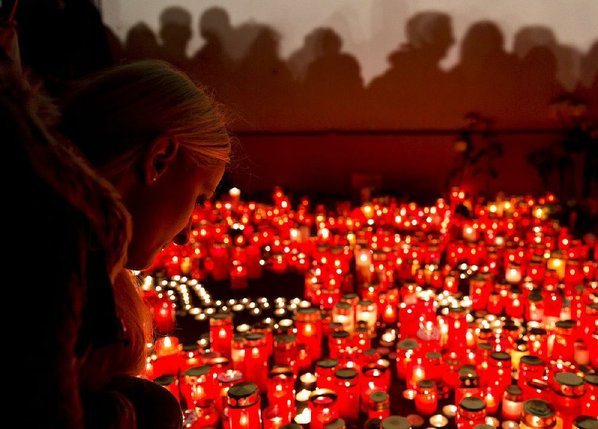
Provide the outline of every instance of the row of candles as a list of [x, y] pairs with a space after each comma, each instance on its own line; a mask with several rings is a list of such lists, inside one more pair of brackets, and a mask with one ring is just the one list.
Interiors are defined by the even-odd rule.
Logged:
[[[275, 205], [267, 208], [238, 203], [218, 203], [197, 215], [214, 223], [198, 222], [190, 248], [174, 256], [168, 248], [154, 269], [171, 277], [154, 288], [158, 295], [153, 307], [159, 333], [171, 333], [174, 327], [173, 304], [178, 293], [188, 314], [210, 322], [209, 351], [199, 354], [197, 363], [206, 363], [205, 356], [227, 360], [230, 366], [209, 364], [212, 382], [223, 372], [236, 370], [248, 396], [268, 392], [267, 408], [263, 408], [264, 424], [278, 426], [304, 416], [303, 408], [312, 412], [310, 427], [318, 429], [339, 419], [356, 420], [355, 410], [370, 417], [371, 408], [383, 407], [391, 392], [390, 366], [407, 388], [404, 396], [414, 400], [416, 411], [437, 428], [447, 424], [452, 409], [437, 415], [439, 404], [453, 398], [457, 427], [473, 427], [471, 422], [498, 422], [495, 416], [530, 427], [539, 422], [534, 410], [544, 407], [563, 428], [572, 427], [576, 414], [598, 415], [595, 387], [598, 347], [595, 250], [572, 238], [565, 229], [546, 219], [550, 202], [525, 199], [470, 207], [477, 217], [464, 221], [452, 215], [456, 204], [469, 204], [457, 194], [447, 205], [440, 201], [431, 208], [377, 204], [366, 205], [344, 217], [328, 217], [319, 212], [311, 216], [304, 201], [295, 213], [283, 194], [275, 194]], [[247, 288], [246, 279], [233, 273], [259, 278], [265, 265], [279, 273], [291, 269], [305, 273], [304, 301], [280, 298], [273, 303], [246, 300], [211, 301], [198, 281], [208, 273], [217, 281], [230, 276], [232, 288]], [[295, 386], [297, 378], [315, 369], [317, 386], [330, 417], [320, 417], [311, 395], [293, 399], [297, 407], [283, 407], [270, 397], [269, 375], [275, 370], [285, 373], [287, 386]], [[186, 370], [156, 343], [146, 376], [185, 374]], [[278, 321], [233, 327], [232, 314], [249, 309], [256, 318], [267, 308]], [[239, 393], [233, 390], [233, 398], [224, 399], [220, 414], [224, 424], [233, 424], [225, 407], [239, 408]], [[329, 378], [321, 375], [320, 361], [337, 361]], [[370, 348], [374, 343], [393, 350], [383, 358]], [[379, 380], [370, 383], [365, 372], [371, 365]], [[185, 398], [190, 409], [197, 409], [197, 398]], [[193, 306], [188, 294], [194, 291], [201, 305]], [[376, 385], [369, 393], [380, 400], [372, 400], [362, 386]], [[376, 419], [390, 418], [388, 408]]]

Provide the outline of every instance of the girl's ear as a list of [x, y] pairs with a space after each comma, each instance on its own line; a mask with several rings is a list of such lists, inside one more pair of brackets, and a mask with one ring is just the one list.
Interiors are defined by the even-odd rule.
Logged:
[[162, 136], [155, 139], [151, 144], [146, 158], [144, 167], [145, 183], [149, 185], [156, 182], [168, 169], [174, 161], [178, 152], [179, 145], [177, 141], [170, 136]]

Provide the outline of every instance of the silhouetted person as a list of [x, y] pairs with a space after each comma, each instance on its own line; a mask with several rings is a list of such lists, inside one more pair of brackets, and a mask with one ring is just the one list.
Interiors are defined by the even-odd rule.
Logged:
[[233, 91], [234, 84], [231, 80], [234, 68], [232, 59], [229, 56], [224, 46], [225, 40], [230, 38], [230, 34], [233, 30], [230, 25], [228, 14], [224, 9], [217, 7], [213, 7], [208, 9], [201, 15], [199, 23], [199, 33], [204, 40], [204, 43], [191, 59], [190, 70], [191, 75], [202, 83], [214, 90], [216, 98], [224, 102], [230, 101]]
[[159, 58], [160, 54], [160, 48], [155, 34], [147, 24], [143, 22], [138, 22], [128, 30], [125, 41], [124, 51], [126, 60], [131, 62], [138, 60], [154, 58]]
[[355, 129], [356, 114], [362, 113], [363, 82], [358, 61], [351, 55], [341, 52], [342, 42], [340, 37], [334, 30], [327, 28], [317, 33], [317, 39], [313, 42], [319, 54], [308, 66], [302, 87], [303, 103], [313, 114], [310, 122], [326, 127], [351, 126]]
[[461, 58], [459, 63], [451, 70], [450, 75], [455, 91], [453, 98], [458, 103], [456, 107], [463, 115], [470, 111], [478, 111], [490, 116], [509, 114], [512, 110], [518, 96], [514, 92], [517, 67], [517, 61], [516, 57], [506, 52], [504, 45], [504, 37], [497, 25], [489, 21], [480, 21], [471, 25], [464, 36], [461, 47]]
[[561, 45], [554, 34], [553, 30], [547, 27], [538, 25], [539, 26], [529, 26], [523, 27], [515, 33], [514, 39], [513, 50], [521, 59], [535, 46], [545, 46], [549, 48], [557, 60], [558, 78], [563, 86], [571, 90], [576, 86], [578, 79], [576, 73], [578, 64], [580, 60], [580, 54], [576, 49], [570, 46]]
[[302, 46], [290, 54], [287, 60], [287, 64], [296, 81], [301, 82], [305, 79], [305, 75], [308, 67], [312, 62], [322, 54], [318, 41], [322, 37], [321, 34], [329, 30], [328, 28], [320, 27], [309, 32], [304, 38]]
[[85, 76], [92, 72], [105, 68], [113, 63], [113, 58], [105, 28], [98, 10], [90, 0], [21, 0], [18, 6], [16, 16], [19, 42], [23, 67], [30, 70], [45, 81], [48, 91], [56, 95], [64, 92], [71, 81]]
[[264, 123], [274, 126], [287, 123], [292, 118], [296, 102], [296, 88], [290, 72], [286, 64], [279, 56], [279, 35], [275, 30], [264, 27], [251, 46], [246, 57], [240, 63], [236, 73], [236, 82], [240, 91], [240, 103], [241, 113], [245, 118], [246, 126], [259, 126]]
[[580, 83], [586, 86], [590, 86], [595, 76], [598, 71], [598, 39], [592, 45], [584, 57], [582, 58], [580, 70]]
[[373, 124], [395, 127], [401, 120], [414, 126], [428, 125], [433, 121], [446, 97], [446, 75], [438, 66], [440, 60], [444, 58], [449, 48], [454, 42], [452, 26], [450, 16], [444, 13], [430, 11], [417, 13], [407, 21], [406, 28], [407, 43], [398, 50], [391, 53], [388, 57], [390, 68], [382, 75], [374, 78], [368, 88]]
[[160, 15], [160, 22], [159, 37], [161, 41], [160, 50], [160, 57], [174, 65], [185, 70], [188, 68], [188, 63], [187, 48], [192, 35], [191, 22], [191, 15], [186, 9], [176, 6], [165, 8]]

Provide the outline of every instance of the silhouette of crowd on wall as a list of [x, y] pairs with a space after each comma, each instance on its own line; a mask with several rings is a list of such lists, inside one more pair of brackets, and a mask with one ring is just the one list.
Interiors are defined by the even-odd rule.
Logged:
[[[140, 22], [128, 29], [125, 40], [120, 40], [106, 27], [111, 58], [94, 41], [65, 34], [68, 24], [38, 14], [38, 22], [28, 24], [27, 10], [21, 12], [25, 59], [35, 66], [36, 47], [43, 52], [43, 73], [63, 71], [69, 78], [110, 62], [124, 62], [147, 58], [162, 58], [178, 66], [209, 88], [231, 114], [233, 128], [237, 130], [286, 130], [459, 128], [467, 112], [478, 112], [495, 120], [496, 126], [508, 128], [550, 128], [550, 101], [566, 92], [574, 93], [598, 112], [598, 39], [585, 54], [560, 43], [550, 28], [539, 26], [520, 28], [514, 34], [513, 53], [506, 49], [504, 34], [496, 23], [486, 20], [477, 21], [468, 28], [459, 46], [460, 56], [458, 63], [448, 70], [441, 69], [439, 63], [456, 43], [450, 14], [434, 11], [420, 12], [408, 17], [405, 29], [406, 43], [387, 54], [388, 68], [368, 82], [364, 81], [358, 60], [343, 49], [343, 40], [333, 28], [317, 27], [304, 36], [303, 45], [285, 59], [280, 56], [279, 47], [282, 35], [267, 24], [252, 21], [233, 26], [227, 11], [220, 7], [209, 8], [200, 15], [197, 31], [202, 40], [201, 48], [189, 55], [189, 45], [194, 34], [191, 14], [185, 8], [174, 6], [163, 10], [159, 17], [159, 30], [156, 35], [147, 24]], [[28, 32], [32, 25], [47, 29], [43, 45], [30, 39]], [[50, 59], [58, 45], [73, 47], [70, 58]], [[84, 67], [53, 70], [48, 64], [60, 64], [64, 68], [80, 53], [87, 54], [75, 60]], [[78, 30], [92, 21], [97, 26], [98, 17], [82, 21], [79, 12]]]

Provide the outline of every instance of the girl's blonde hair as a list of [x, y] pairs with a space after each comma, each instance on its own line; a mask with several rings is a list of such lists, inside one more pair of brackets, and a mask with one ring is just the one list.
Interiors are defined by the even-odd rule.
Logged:
[[67, 102], [63, 111], [63, 130], [102, 173], [112, 180], [134, 166], [154, 139], [166, 135], [176, 138], [182, 150], [201, 166], [208, 167], [219, 162], [229, 162], [231, 154], [231, 139], [227, 131], [224, 115], [214, 100], [204, 88], [194, 82], [185, 74], [164, 61], [156, 60], [145, 60], [116, 67], [99, 74], [84, 83]]

